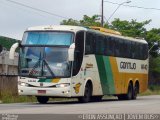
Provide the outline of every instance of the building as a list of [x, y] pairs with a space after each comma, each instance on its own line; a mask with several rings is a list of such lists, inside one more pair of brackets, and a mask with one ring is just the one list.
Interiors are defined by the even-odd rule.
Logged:
[[9, 51], [3, 50], [0, 54], [0, 75], [18, 75], [18, 58], [19, 56], [17, 52], [15, 55], [15, 59], [13, 60], [9, 59]]

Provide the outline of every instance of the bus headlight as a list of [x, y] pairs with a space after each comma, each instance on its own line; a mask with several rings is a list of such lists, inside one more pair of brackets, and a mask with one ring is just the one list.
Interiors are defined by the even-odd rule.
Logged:
[[18, 85], [22, 86], [26, 86], [27, 88], [28, 84], [29, 83], [21, 82], [19, 80]]
[[68, 83], [64, 83], [60, 84], [57, 84], [56, 87], [58, 88], [62, 88], [70, 86], [70, 84]]

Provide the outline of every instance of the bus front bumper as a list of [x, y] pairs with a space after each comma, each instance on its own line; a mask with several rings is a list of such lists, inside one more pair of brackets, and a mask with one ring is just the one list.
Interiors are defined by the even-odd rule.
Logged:
[[36, 96], [43, 96], [58, 97], [71, 97], [70, 86], [62, 88], [46, 88], [32, 87], [18, 86], [18, 91], [19, 95], [26, 95], [31, 96], [29, 95], [33, 96], [31, 95]]

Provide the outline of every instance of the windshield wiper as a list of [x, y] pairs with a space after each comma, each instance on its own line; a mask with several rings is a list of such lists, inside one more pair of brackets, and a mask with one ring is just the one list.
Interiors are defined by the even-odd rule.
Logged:
[[43, 61], [48, 69], [52, 76], [54, 77], [55, 75], [52, 71], [45, 59]]
[[30, 71], [29, 75], [33, 75], [34, 70], [37, 68], [40, 63], [41, 60], [39, 59], [35, 64], [33, 67], [34, 68]]

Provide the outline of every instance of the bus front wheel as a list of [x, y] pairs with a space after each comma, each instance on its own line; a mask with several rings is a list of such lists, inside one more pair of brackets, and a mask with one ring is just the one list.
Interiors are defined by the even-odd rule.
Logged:
[[87, 83], [85, 87], [85, 89], [84, 96], [79, 98], [78, 97], [79, 102], [83, 103], [87, 103], [87, 102], [91, 101], [92, 92], [92, 88], [91, 84]]
[[46, 104], [48, 102], [49, 98], [50, 97], [42, 96], [37, 96], [37, 101], [41, 104]]
[[104, 96], [95, 96], [91, 97], [91, 99], [93, 102], [97, 102], [102, 101], [102, 97]]

